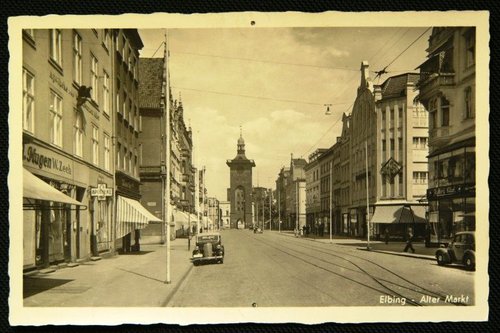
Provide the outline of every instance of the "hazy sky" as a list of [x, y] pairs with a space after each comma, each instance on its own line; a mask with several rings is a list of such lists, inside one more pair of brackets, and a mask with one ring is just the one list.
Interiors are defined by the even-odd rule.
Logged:
[[[172, 93], [176, 99], [181, 94], [184, 107], [185, 122], [192, 127], [195, 147], [194, 162], [197, 167], [206, 166], [208, 196], [215, 196], [220, 200], [226, 200], [226, 190], [229, 186], [229, 170], [225, 160], [234, 158], [241, 124], [246, 145], [246, 155], [256, 163], [253, 173], [253, 184], [273, 188], [275, 180], [281, 167], [290, 163], [290, 156], [307, 158], [317, 148], [326, 148], [332, 145], [340, 134], [342, 113], [350, 113], [360, 79], [360, 65], [363, 60], [368, 60], [371, 71], [381, 70], [390, 63], [425, 31], [424, 35], [386, 69], [393, 75], [413, 71], [425, 59], [430, 29], [400, 27], [396, 28], [244, 28], [222, 29], [169, 29], [168, 36]], [[164, 39], [164, 30], [139, 30], [144, 44], [140, 57], [163, 57], [163, 48], [158, 49]], [[332, 104], [332, 116], [325, 115], [325, 104]], [[388, 76], [374, 80], [375, 84], [383, 82]]]

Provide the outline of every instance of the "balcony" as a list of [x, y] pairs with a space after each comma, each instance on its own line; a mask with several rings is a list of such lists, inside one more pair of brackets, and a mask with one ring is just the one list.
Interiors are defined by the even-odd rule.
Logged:
[[421, 90], [430, 90], [442, 86], [451, 86], [455, 84], [454, 80], [455, 72], [453, 66], [453, 48], [449, 48], [431, 56], [424, 63], [419, 66], [420, 70], [420, 79], [417, 84], [417, 87]]

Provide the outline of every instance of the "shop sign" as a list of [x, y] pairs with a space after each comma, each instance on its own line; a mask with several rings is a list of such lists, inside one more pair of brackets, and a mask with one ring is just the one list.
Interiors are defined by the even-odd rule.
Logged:
[[106, 200], [106, 197], [109, 197], [113, 195], [113, 192], [111, 188], [107, 188], [107, 185], [103, 183], [99, 183], [96, 188], [91, 188], [90, 193], [92, 197], [97, 197], [98, 200]]
[[72, 164], [70, 160], [57, 155], [53, 152], [47, 149], [28, 144], [25, 144], [23, 148], [23, 162], [36, 166], [40, 169], [45, 170], [55, 171], [58, 173], [62, 173], [66, 175], [72, 175]]
[[76, 98], [75, 94], [71, 91], [70, 87], [68, 87], [61, 77], [57, 75], [53, 72], [50, 72], [49, 76], [52, 81], [52, 83], [56, 84], [60, 88], [74, 98]]
[[458, 185], [452, 185], [435, 188], [429, 189], [427, 191], [427, 196], [428, 200], [431, 200], [440, 197], [458, 195], [465, 195], [470, 196], [475, 195], [475, 185], [468, 185], [460, 184]]
[[393, 179], [400, 172], [402, 168], [400, 164], [391, 157], [382, 167], [381, 170], [381, 174], [390, 177], [390, 179]]

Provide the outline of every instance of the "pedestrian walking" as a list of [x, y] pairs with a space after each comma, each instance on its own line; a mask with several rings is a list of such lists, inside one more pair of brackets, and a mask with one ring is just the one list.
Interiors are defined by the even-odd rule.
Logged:
[[324, 230], [325, 226], [323, 222], [320, 223], [320, 228], [319, 233], [320, 231], [320, 237], [323, 237], [324, 235]]
[[413, 232], [411, 226], [407, 231], [407, 238], [406, 245], [404, 249], [404, 252], [407, 252], [409, 249], [413, 252], [411, 253], [415, 253], [415, 250], [412, 245], [413, 237], [414, 237]]
[[386, 226], [384, 233], [384, 238], [386, 246], [389, 242], [390, 234], [389, 235], [389, 230]]

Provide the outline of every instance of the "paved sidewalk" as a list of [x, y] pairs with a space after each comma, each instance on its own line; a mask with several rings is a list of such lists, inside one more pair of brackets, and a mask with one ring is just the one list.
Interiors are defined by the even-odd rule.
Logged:
[[57, 306], [78, 307], [82, 306], [145, 307], [152, 307], [165, 306], [193, 267], [189, 260], [191, 251], [188, 251], [188, 240], [179, 238], [171, 242], [171, 283], [166, 285], [166, 246], [158, 244], [141, 244], [141, 251], [134, 254], [117, 255], [97, 261], [89, 261], [72, 268], [61, 268], [49, 274], [38, 273], [33, 275], [25, 276], [23, 280], [24, 306]]
[[[414, 242], [413, 245], [416, 253], [406, 252], [403, 251], [407, 243], [399, 241], [394, 241], [387, 244], [381, 241], [370, 241], [370, 245], [371, 251], [382, 253], [390, 254], [429, 260], [435, 260], [434, 252], [438, 249], [434, 247], [426, 248], [423, 242]], [[357, 238], [352, 238], [333, 236], [332, 239], [333, 244], [356, 247], [360, 250], [367, 250], [367, 241]], [[324, 237], [313, 236], [305, 237], [299, 236], [302, 239], [324, 243], [330, 243], [329, 235], [325, 235]], [[293, 231], [282, 231], [280, 234], [284, 236], [295, 237]], [[278, 231], [270, 231], [274, 233]]]

